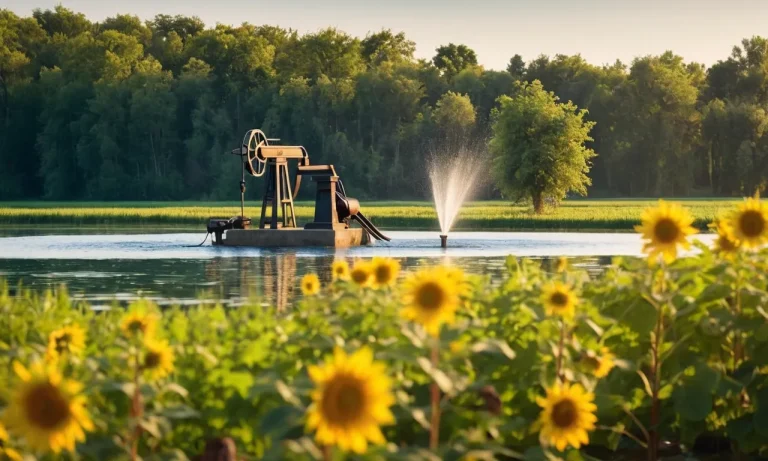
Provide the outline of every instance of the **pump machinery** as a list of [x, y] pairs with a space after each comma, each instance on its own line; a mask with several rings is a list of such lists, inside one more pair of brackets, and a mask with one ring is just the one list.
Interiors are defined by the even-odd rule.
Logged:
[[[390, 241], [361, 213], [359, 201], [347, 196], [344, 186], [332, 165], [311, 165], [307, 150], [302, 146], [279, 145], [280, 139], [268, 138], [260, 129], [253, 129], [246, 132], [239, 147], [231, 151], [231, 154], [240, 156], [242, 162], [240, 186], [241, 215], [230, 218], [211, 218], [206, 229], [214, 236], [213, 245], [248, 246], [347, 246], [369, 243], [372, 239]], [[294, 199], [298, 195], [301, 182], [305, 176], [316, 183], [315, 207], [313, 221], [305, 224], [301, 230], [298, 226], [295, 211]], [[245, 216], [246, 171], [253, 177], [266, 177], [258, 229], [254, 229], [250, 218]], [[352, 220], [360, 224], [360, 229], [350, 228]], [[292, 162], [296, 162], [291, 179]]]

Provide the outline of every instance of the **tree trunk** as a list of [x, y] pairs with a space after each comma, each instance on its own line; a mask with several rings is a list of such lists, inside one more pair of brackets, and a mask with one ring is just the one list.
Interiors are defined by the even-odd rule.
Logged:
[[535, 214], [542, 214], [544, 210], [544, 203], [543, 196], [541, 192], [533, 192], [532, 197], [533, 205]]

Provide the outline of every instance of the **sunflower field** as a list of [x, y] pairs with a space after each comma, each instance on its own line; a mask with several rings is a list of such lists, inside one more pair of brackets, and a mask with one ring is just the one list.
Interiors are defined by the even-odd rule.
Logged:
[[[279, 312], [256, 303], [229, 309], [214, 305], [162, 310], [147, 300], [99, 312], [69, 298], [65, 289], [39, 294], [0, 284], [0, 459], [176, 460], [281, 459], [547, 460], [724, 459], [751, 459], [768, 454], [768, 249], [768, 204], [750, 198], [712, 224], [719, 236], [713, 249], [691, 241], [693, 217], [682, 207], [663, 202], [643, 213], [640, 227], [648, 259], [617, 259], [602, 275], [591, 277], [562, 259], [553, 265], [508, 257], [508, 275], [500, 285], [450, 266], [428, 266], [403, 274], [397, 261], [386, 258], [335, 262], [326, 275], [308, 275], [298, 283], [304, 294], [288, 312]], [[678, 259], [678, 249], [698, 245], [697, 255]]]

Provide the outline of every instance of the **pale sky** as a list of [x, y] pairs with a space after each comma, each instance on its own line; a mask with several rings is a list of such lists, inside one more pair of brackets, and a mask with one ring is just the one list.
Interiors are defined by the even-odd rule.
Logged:
[[465, 44], [476, 51], [480, 64], [491, 69], [503, 70], [513, 54], [520, 54], [528, 62], [540, 54], [580, 54], [592, 64], [612, 63], [618, 57], [628, 64], [633, 57], [672, 50], [686, 59], [710, 65], [720, 59], [725, 59], [742, 38], [758, 35], [768, 36], [768, 0], [539, 0], [535, 1], [513, 0], [263, 0], [135, 0], [118, 2], [101, 0], [0, 0], [0, 8], [8, 8], [20, 15], [29, 16], [34, 8], [51, 8], [58, 3], [84, 14], [94, 22], [119, 13], [131, 13], [148, 20], [158, 13], [196, 15], [212, 27], [216, 22], [237, 25], [245, 21], [255, 24], [270, 24], [295, 29], [302, 33], [333, 26], [359, 37], [386, 28], [402, 32], [417, 45], [416, 57], [431, 58], [439, 45], [448, 43]]

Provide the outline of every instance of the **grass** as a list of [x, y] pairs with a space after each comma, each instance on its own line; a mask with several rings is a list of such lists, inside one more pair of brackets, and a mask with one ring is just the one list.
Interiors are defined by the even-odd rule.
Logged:
[[[0, 225], [41, 225], [45, 224], [92, 225], [138, 225], [151, 224], [204, 226], [208, 217], [227, 217], [239, 215], [239, 203], [233, 202], [0, 202]], [[471, 202], [463, 208], [453, 230], [486, 230], [631, 231], [638, 222], [643, 209], [655, 203], [655, 199], [611, 199], [607, 200], [567, 200], [558, 208], [541, 215], [534, 215], [528, 206], [499, 201]], [[376, 225], [384, 229], [438, 230], [436, 212], [429, 201], [382, 201], [362, 203], [362, 210]], [[732, 207], [739, 200], [721, 199], [669, 199], [681, 202], [694, 213], [696, 227], [703, 229], [720, 213]], [[313, 202], [297, 202], [296, 211], [300, 224], [310, 221], [313, 215]], [[260, 205], [252, 200], [245, 214], [256, 220], [260, 214]]]

